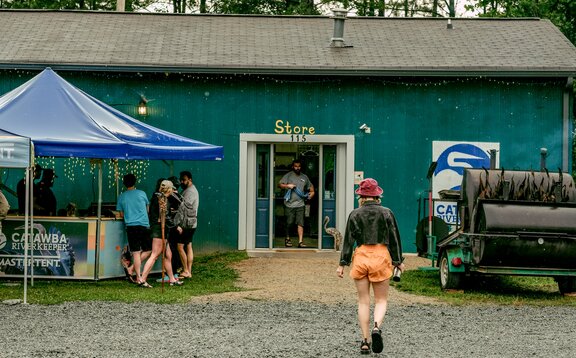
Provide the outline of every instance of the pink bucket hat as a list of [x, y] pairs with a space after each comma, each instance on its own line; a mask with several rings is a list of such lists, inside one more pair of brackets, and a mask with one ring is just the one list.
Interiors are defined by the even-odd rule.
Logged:
[[372, 197], [377, 197], [381, 196], [383, 192], [382, 188], [378, 186], [378, 182], [374, 179], [370, 178], [368, 178], [361, 181], [358, 189], [356, 189], [355, 193], [361, 196]]

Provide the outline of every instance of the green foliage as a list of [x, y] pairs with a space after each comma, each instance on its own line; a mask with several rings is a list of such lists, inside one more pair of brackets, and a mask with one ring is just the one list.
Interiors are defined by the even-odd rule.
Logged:
[[[61, 0], [0, 0], [0, 8], [11, 9], [38, 9], [61, 10], [93, 10], [112, 11], [116, 10], [117, 1], [115, 0]], [[153, 0], [126, 0], [125, 4], [126, 8], [125, 11], [133, 11], [146, 8], [157, 1]]]
[[[192, 279], [187, 279], [182, 287], [170, 287], [168, 283], [164, 283], [164, 292], [162, 293], [161, 283], [155, 281], [160, 275], [150, 276], [148, 281], [154, 288], [150, 289], [141, 288], [123, 279], [119, 279], [96, 281], [76, 281], [35, 279], [33, 288], [28, 284], [27, 299], [28, 303], [35, 304], [57, 304], [72, 301], [118, 301], [131, 303], [139, 301], [157, 303], [184, 303], [189, 301], [190, 297], [218, 293], [237, 291], [241, 290], [234, 285], [238, 275], [229, 265], [247, 259], [246, 253], [241, 251], [195, 257]], [[0, 282], [0, 301], [23, 298], [23, 285], [21, 281]]]
[[442, 17], [450, 16], [450, 9], [454, 10], [454, 1], [446, 0], [442, 1], [436, 0], [346, 0], [342, 1], [320, 1], [324, 9], [329, 9], [337, 7], [347, 9], [361, 16], [399, 17], [419, 17], [423, 16]]
[[462, 290], [444, 291], [440, 288], [438, 271], [426, 271], [414, 270], [405, 272], [402, 276], [402, 281], [393, 285], [398, 289], [405, 292], [436, 298], [440, 301], [456, 305], [471, 304], [531, 305], [538, 306], [576, 306], [576, 297], [564, 297], [559, 293], [557, 284], [552, 278], [546, 277], [491, 276], [483, 275], [473, 276], [468, 280]]
[[468, 4], [464, 6], [470, 11], [478, 12], [480, 17], [535, 17], [548, 19], [557, 26], [572, 43], [576, 45], [576, 1], [572, 0], [468, 0]]
[[320, 14], [313, 1], [309, 0], [289, 0], [285, 1], [273, 0], [219, 0], [212, 3], [212, 13], [229, 14], [259, 14], [282, 15], [316, 15]]

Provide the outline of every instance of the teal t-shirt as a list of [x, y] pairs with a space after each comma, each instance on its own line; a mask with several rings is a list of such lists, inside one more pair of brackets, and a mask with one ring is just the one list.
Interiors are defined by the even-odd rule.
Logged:
[[119, 196], [116, 209], [124, 213], [124, 221], [126, 226], [141, 226], [150, 227], [149, 222], [147, 208], [149, 201], [144, 191], [137, 189], [129, 190], [124, 192]]

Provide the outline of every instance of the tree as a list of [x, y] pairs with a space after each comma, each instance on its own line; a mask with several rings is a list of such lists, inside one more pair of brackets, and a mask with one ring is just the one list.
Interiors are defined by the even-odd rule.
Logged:
[[480, 17], [535, 17], [548, 19], [557, 26], [572, 43], [576, 45], [576, 1], [572, 0], [467, 0], [470, 2], [466, 6], [467, 10], [478, 12]]
[[[64, 10], [99, 10], [112, 11], [116, 10], [116, 0], [50, 0], [0, 0], [0, 8], [11, 9], [41, 9]], [[135, 11], [149, 7], [156, 0], [126, 0], [126, 11]]]

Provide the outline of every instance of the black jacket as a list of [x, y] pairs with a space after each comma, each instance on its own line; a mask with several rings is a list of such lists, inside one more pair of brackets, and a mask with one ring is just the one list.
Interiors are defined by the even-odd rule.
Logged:
[[386, 244], [391, 256], [393, 265], [398, 265], [403, 262], [401, 242], [396, 220], [391, 210], [381, 206], [377, 201], [368, 201], [363, 206], [356, 209], [351, 212], [348, 219], [346, 229], [340, 260], [340, 265], [349, 265], [351, 261], [354, 249], [354, 245], [359, 246], [366, 244]]

